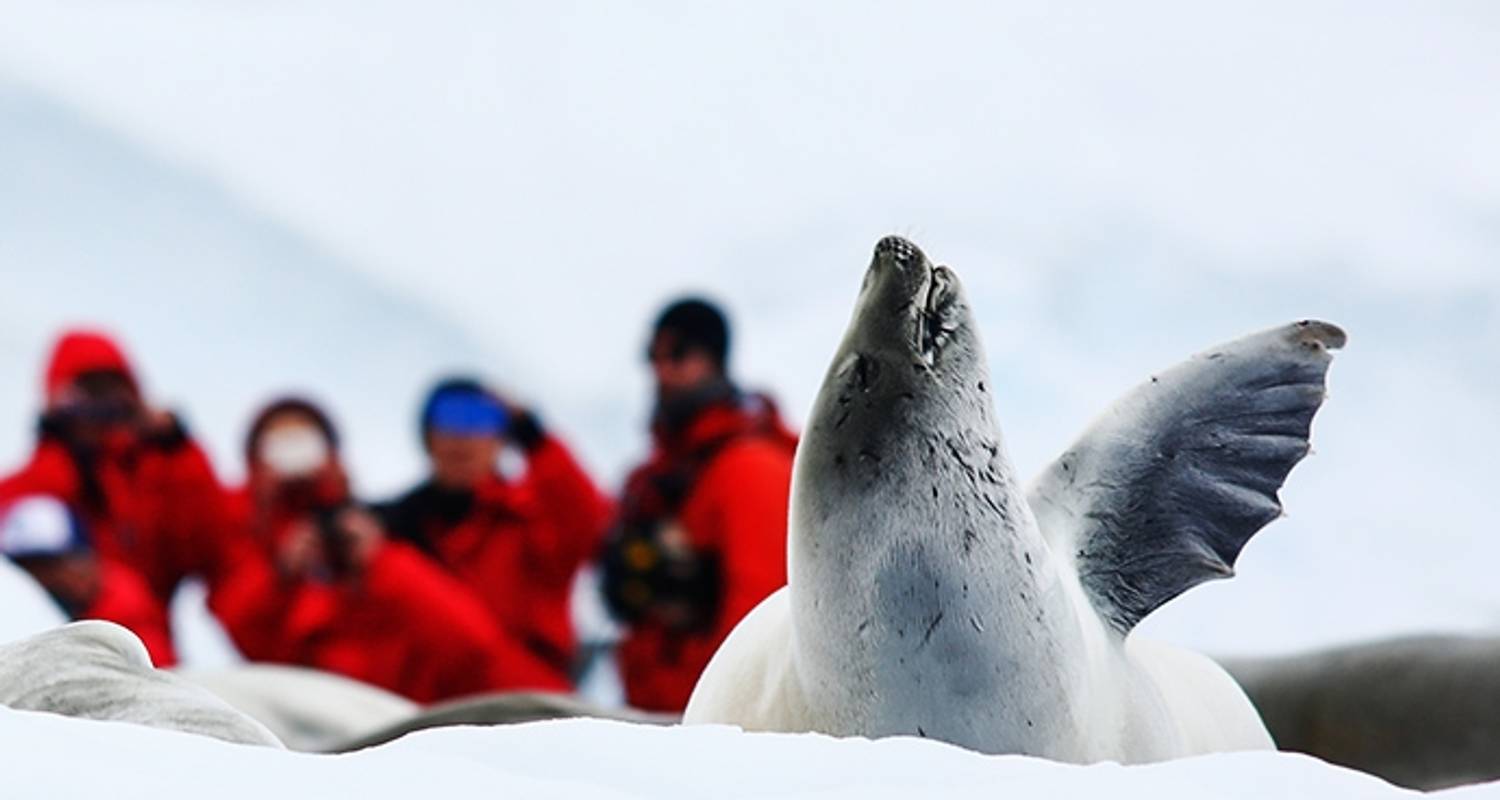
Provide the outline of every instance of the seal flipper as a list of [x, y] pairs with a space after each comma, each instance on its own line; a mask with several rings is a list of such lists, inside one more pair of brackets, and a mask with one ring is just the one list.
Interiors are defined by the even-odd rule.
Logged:
[[1334, 350], [1347, 340], [1341, 328], [1325, 322], [1304, 321], [1245, 337], [1201, 354], [1149, 380], [1122, 398], [1034, 482], [1027, 497], [1043, 533], [1056, 551], [1073, 555], [1080, 582], [1098, 613], [1123, 635], [1161, 604], [1203, 581], [1232, 576], [1235, 558], [1252, 535], [1282, 514], [1278, 492], [1293, 466], [1308, 452], [1310, 424], [1325, 395], [1325, 378]]

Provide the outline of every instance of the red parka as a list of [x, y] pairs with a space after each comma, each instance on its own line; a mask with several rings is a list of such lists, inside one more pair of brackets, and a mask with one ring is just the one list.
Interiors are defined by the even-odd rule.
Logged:
[[142, 578], [128, 567], [104, 559], [99, 562], [99, 591], [93, 602], [75, 619], [97, 619], [110, 621], [126, 627], [140, 638], [157, 667], [169, 667], [176, 664], [176, 654], [173, 647], [167, 615]]
[[260, 602], [226, 623], [230, 633], [246, 655], [256, 660], [299, 664], [342, 674], [426, 702], [497, 690], [566, 690], [568, 685], [555, 679], [548, 668], [500, 630], [475, 595], [423, 555], [405, 544], [384, 540], [361, 571], [319, 579], [280, 576], [272, 564], [273, 552], [299, 516], [289, 508], [256, 508], [248, 488], [235, 494], [234, 507], [243, 535], [257, 543], [258, 557], [244, 566], [240, 582], [261, 584]]
[[[90, 452], [82, 451], [44, 423], [36, 449], [27, 465], [0, 481], [0, 506], [32, 493], [55, 496], [82, 518], [101, 557], [129, 567], [141, 576], [163, 615], [178, 584], [187, 576], [202, 576], [210, 588], [210, 606], [217, 612], [247, 599], [244, 591], [229, 584], [233, 566], [239, 558], [230, 529], [224, 494], [204, 453], [174, 419], [149, 433], [132, 432]], [[87, 371], [106, 370], [120, 373], [135, 385], [134, 372], [114, 342], [96, 333], [76, 332], [62, 336], [47, 367], [44, 390], [49, 403], [65, 387]]]
[[648, 621], [632, 626], [616, 652], [629, 705], [669, 713], [684, 709], [701, 672], [729, 632], [759, 602], [786, 583], [787, 516], [795, 438], [765, 398], [750, 398], [750, 402], [729, 402], [708, 406], [677, 432], [654, 429], [654, 453], [627, 481], [622, 507], [632, 505], [632, 493], [645, 490], [658, 476], [691, 473], [694, 477], [672, 520], [685, 534], [694, 550], [715, 556], [721, 575], [716, 617], [704, 631], [682, 632]]
[[452, 497], [431, 484], [424, 484], [383, 508], [383, 516], [394, 535], [428, 553], [481, 598], [497, 622], [549, 667], [556, 681], [569, 682], [576, 645], [570, 614], [571, 585], [578, 568], [593, 557], [611, 512], [610, 504], [560, 440], [547, 434], [527, 454], [527, 474], [513, 482], [495, 474], [462, 498], [462, 505], [449, 512]]

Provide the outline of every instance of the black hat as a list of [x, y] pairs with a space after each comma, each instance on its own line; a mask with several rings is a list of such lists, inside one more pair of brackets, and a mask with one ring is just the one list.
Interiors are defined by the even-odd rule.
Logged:
[[730, 340], [727, 320], [721, 309], [711, 302], [699, 297], [685, 297], [672, 302], [659, 315], [653, 328], [653, 341], [667, 331], [674, 337], [676, 348], [680, 351], [699, 349], [706, 352], [721, 369], [727, 361]]

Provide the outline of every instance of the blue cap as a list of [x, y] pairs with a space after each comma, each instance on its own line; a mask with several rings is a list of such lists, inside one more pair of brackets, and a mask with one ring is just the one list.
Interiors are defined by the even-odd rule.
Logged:
[[428, 403], [424, 417], [424, 428], [430, 431], [461, 436], [502, 436], [508, 424], [509, 415], [501, 404], [489, 394], [464, 388], [439, 391]]

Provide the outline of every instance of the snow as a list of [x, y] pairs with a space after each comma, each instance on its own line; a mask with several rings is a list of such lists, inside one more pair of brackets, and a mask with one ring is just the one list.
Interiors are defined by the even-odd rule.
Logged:
[[210, 670], [230, 667], [244, 661], [225, 628], [207, 607], [207, 587], [200, 579], [190, 579], [182, 584], [174, 596], [168, 610], [174, 643], [180, 661], [197, 669]]
[[60, 625], [67, 621], [62, 611], [41, 586], [22, 570], [4, 558], [0, 558], [0, 644], [23, 638]]
[[1374, 778], [1297, 755], [1268, 753], [1223, 754], [1160, 765], [1125, 767], [1113, 764], [1074, 766], [1017, 756], [990, 757], [919, 739], [842, 740], [816, 735], [748, 734], [729, 727], [658, 727], [592, 720], [570, 720], [487, 728], [451, 728], [420, 732], [384, 746], [344, 756], [317, 756], [235, 745], [179, 733], [0, 709], [0, 746], [28, 757], [8, 761], [5, 774], [7, 793], [70, 797], [153, 798], [164, 797], [264, 798], [273, 796], [388, 798], [430, 797], [625, 798], [861, 798], [965, 797], [1108, 796], [1116, 800], [1213, 797], [1226, 799], [1276, 797], [1373, 798], [1409, 795]]

